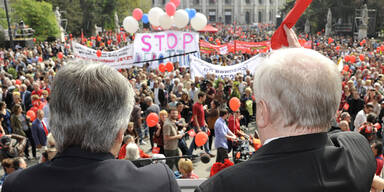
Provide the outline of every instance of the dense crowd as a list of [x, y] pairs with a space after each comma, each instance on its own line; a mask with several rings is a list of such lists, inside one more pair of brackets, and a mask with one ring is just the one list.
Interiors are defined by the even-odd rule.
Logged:
[[[135, 104], [118, 158], [133, 160], [155, 157], [162, 153], [165, 157], [176, 157], [180, 155], [192, 155], [197, 147], [190, 130], [206, 132], [209, 136], [208, 142], [203, 146], [205, 153], [212, 157], [217, 156], [217, 162], [223, 162], [227, 158], [233, 141], [239, 138], [250, 140], [256, 151], [260, 146], [256, 136], [245, 134], [256, 113], [256, 104], [252, 94], [253, 80], [252, 73], [239, 74], [233, 79], [216, 79], [214, 74], [191, 79], [189, 68], [180, 68], [176, 62], [174, 71], [163, 73], [146, 65], [142, 68], [119, 69], [119, 72], [130, 81], [135, 93]], [[72, 56], [69, 40], [64, 43], [56, 42], [38, 42], [34, 48], [0, 49], [0, 75], [1, 87], [0, 118], [1, 122], [0, 131], [2, 136], [0, 140], [1, 150], [0, 158], [6, 176], [17, 169], [26, 168], [24, 159], [38, 158], [39, 150], [43, 155], [43, 161], [51, 159], [54, 151], [54, 141], [49, 142], [49, 103], [51, 84], [57, 72]], [[362, 43], [349, 37], [337, 36], [329, 38], [319, 34], [312, 37], [304, 34], [299, 36], [311, 42], [313, 49], [325, 55], [340, 65], [343, 87], [339, 110], [333, 125], [333, 129], [340, 128], [345, 131], [356, 131], [361, 133], [371, 142], [377, 163], [377, 175], [381, 174], [383, 163], [382, 125], [384, 121], [384, 54], [383, 44], [373, 39], [367, 39]], [[269, 40], [268, 31], [274, 26], [248, 27], [237, 34], [233, 26], [218, 26], [221, 30], [217, 33], [201, 33], [201, 38], [208, 41], [219, 39], [223, 42], [229, 42], [235, 39], [246, 41], [262, 41]], [[106, 33], [94, 38], [77, 40], [95, 49], [114, 50], [133, 40], [134, 37], [125, 36], [119, 40], [114, 33]], [[230, 53], [226, 55], [208, 54], [202, 55], [202, 59], [220, 65], [232, 65], [249, 59], [252, 55], [245, 53]], [[170, 168], [179, 171], [176, 175], [180, 178], [199, 178], [193, 172], [192, 160], [178, 158], [165, 161]], [[159, 123], [152, 127], [147, 126], [146, 119], [150, 113], [156, 113], [159, 117]], [[237, 111], [230, 111], [229, 100], [234, 97], [239, 98], [241, 105]], [[139, 148], [148, 142], [152, 148], [148, 154]], [[229, 136], [222, 132], [226, 124], [229, 129]], [[213, 142], [218, 150], [216, 155], [212, 153]], [[356, 58], [352, 61], [343, 58], [352, 56]], [[187, 140], [192, 140], [190, 146], [187, 145]], [[215, 138], [215, 133], [220, 135]]]

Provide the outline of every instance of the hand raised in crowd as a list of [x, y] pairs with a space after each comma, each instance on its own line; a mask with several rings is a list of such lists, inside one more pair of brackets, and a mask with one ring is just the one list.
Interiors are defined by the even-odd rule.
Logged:
[[299, 42], [295, 32], [294, 33], [293, 29], [289, 29], [285, 24], [284, 27], [283, 26], [285, 32], [287, 36], [287, 39], [289, 44], [289, 48], [300, 48], [302, 47]]

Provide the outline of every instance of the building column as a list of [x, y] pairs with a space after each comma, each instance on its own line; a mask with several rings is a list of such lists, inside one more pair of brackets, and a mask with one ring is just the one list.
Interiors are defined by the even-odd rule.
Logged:
[[223, 10], [223, 4], [225, 3], [224, 0], [217, 0], [217, 16], [216, 21], [219, 22], [223, 22], [224, 17]]

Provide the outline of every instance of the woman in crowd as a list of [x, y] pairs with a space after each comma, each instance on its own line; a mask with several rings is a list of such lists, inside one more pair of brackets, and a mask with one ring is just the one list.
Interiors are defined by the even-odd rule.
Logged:
[[139, 137], [136, 131], [136, 129], [134, 129], [134, 122], [129, 122], [128, 127], [125, 133], [125, 135], [131, 135], [134, 139], [135, 143], [137, 143], [138, 145], [139, 141]]
[[163, 131], [163, 127], [166, 120], [168, 116], [168, 114], [166, 110], [163, 110], [159, 112], [160, 120], [158, 124], [157, 123], [156, 133], [155, 131], [154, 141], [157, 145], [158, 148], [159, 146], [159, 152], [160, 154], [164, 154], [164, 144]]
[[187, 92], [183, 92], [183, 94], [182, 94], [180, 102], [184, 105], [183, 111], [181, 113], [181, 117], [185, 119], [186, 122], [189, 122], [192, 116], [192, 110], [193, 102], [190, 98]]
[[211, 102], [210, 108], [206, 110], [206, 120], [208, 125], [209, 131], [210, 129], [209, 142], [209, 148], [212, 149], [212, 145], [215, 133], [214, 132], [214, 126], [216, 121], [219, 117], [219, 112], [220, 104], [218, 101], [214, 100]]
[[3, 120], [1, 123], [3, 128], [5, 132], [5, 134], [10, 134], [12, 133], [11, 124], [11, 120], [10, 122], [11, 117], [11, 113], [7, 108], [6, 103], [2, 101], [1, 103], [0, 101], [0, 115]]

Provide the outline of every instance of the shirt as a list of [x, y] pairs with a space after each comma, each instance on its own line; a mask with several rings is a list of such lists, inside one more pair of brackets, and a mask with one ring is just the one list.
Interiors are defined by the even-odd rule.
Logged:
[[215, 132], [215, 147], [216, 149], [221, 148], [228, 149], [227, 139], [226, 136], [230, 130], [229, 129], [224, 119], [220, 117], [216, 120], [214, 128]]
[[[177, 130], [178, 130], [176, 125], [175, 122], [171, 121], [172, 120], [167, 119], [164, 124], [163, 131], [163, 136], [174, 136], [178, 135]], [[167, 150], [174, 150], [178, 149], [178, 139], [166, 140], [164, 137], [164, 149]]]
[[355, 131], [358, 132], [360, 127], [361, 127], [364, 122], [366, 122], [366, 118], [367, 118], [365, 113], [364, 110], [361, 110], [356, 116], [355, 120], [354, 121]]
[[[199, 127], [203, 127], [205, 124], [205, 114], [203, 104], [202, 104], [198, 102], [196, 102], [193, 106], [192, 113], [193, 111], [193, 116], [197, 115], [197, 121], [198, 121]], [[198, 126], [198, 125], [196, 125], [195, 121], [193, 121], [193, 125], [196, 126]]]

